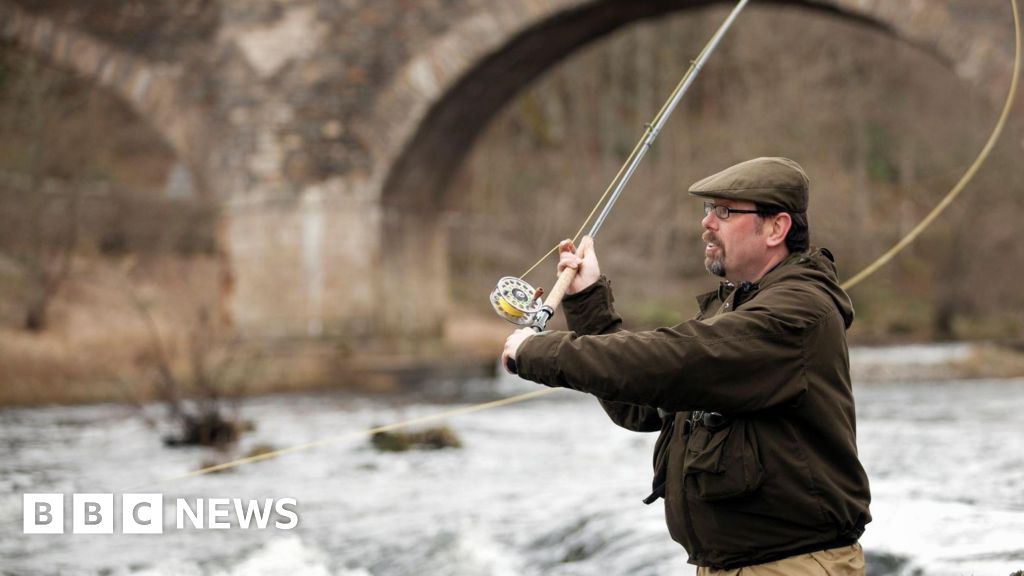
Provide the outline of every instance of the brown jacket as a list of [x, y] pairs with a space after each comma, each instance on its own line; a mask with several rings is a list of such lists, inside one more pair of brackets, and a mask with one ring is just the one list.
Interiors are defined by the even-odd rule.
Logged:
[[838, 286], [832, 257], [825, 249], [791, 255], [756, 284], [722, 284], [719, 289], [699, 297], [700, 314], [674, 327], [642, 332], [624, 332], [612, 305], [611, 287], [606, 278], [562, 302], [572, 332], [544, 332], [526, 340], [516, 354], [520, 376], [548, 385], [571, 388], [595, 395], [614, 422], [632, 431], [662, 431], [655, 449], [656, 495], [664, 495], [669, 534], [687, 549], [691, 563], [718, 568], [740, 567], [855, 542], [870, 520], [868, 480], [857, 456], [854, 410], [845, 331], [854, 318], [849, 296]]

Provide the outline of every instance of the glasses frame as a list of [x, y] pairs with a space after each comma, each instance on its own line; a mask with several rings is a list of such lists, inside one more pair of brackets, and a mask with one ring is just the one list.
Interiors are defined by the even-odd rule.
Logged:
[[732, 208], [728, 206], [716, 204], [710, 201], [704, 201], [704, 216], [707, 217], [710, 213], [714, 212], [717, 219], [722, 220], [728, 220], [732, 213], [741, 214], [758, 214], [764, 216], [771, 215], [775, 213], [759, 209], [752, 209], [754, 210]]

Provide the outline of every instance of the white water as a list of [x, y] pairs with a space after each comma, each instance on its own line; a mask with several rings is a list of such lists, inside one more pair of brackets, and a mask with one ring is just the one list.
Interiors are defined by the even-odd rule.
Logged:
[[[233, 472], [162, 484], [151, 482], [195, 469], [210, 453], [200, 449], [169, 449], [126, 408], [115, 406], [0, 410], [0, 574], [277, 575], [578, 575], [691, 574], [684, 552], [667, 537], [660, 504], [645, 506], [639, 501], [648, 493], [653, 435], [632, 434], [614, 427], [592, 399], [563, 390], [543, 399], [450, 420], [466, 446], [460, 450], [379, 454], [361, 438], [238, 468]], [[897, 573], [1007, 575], [1024, 564], [1024, 380], [875, 385], [858, 388], [859, 445], [872, 482], [874, 519], [862, 541], [870, 555], [889, 554], [910, 559]], [[252, 399], [243, 410], [259, 427], [244, 439], [241, 452], [258, 443], [290, 446], [452, 408], [451, 404], [407, 404], [326, 394]], [[22, 535], [22, 494], [28, 492], [124, 492], [163, 492], [167, 530], [161, 535]], [[300, 524], [295, 530], [175, 530], [173, 500], [177, 498], [297, 498]], [[503, 381], [505, 391], [532, 390], [530, 385]]]

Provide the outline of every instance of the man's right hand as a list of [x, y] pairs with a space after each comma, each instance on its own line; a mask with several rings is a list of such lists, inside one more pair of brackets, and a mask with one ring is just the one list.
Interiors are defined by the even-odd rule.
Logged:
[[589, 236], [583, 236], [578, 250], [570, 239], [564, 240], [560, 243], [560, 256], [557, 271], [559, 275], [567, 267], [576, 269], [577, 273], [567, 290], [567, 294], [574, 294], [588, 287], [596, 282], [601, 274], [594, 246], [593, 239]]

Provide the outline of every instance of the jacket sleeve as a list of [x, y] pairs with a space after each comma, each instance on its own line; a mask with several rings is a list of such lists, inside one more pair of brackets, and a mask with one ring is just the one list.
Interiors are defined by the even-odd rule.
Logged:
[[[615, 312], [613, 305], [614, 299], [608, 279], [602, 276], [596, 283], [574, 295], [566, 296], [562, 303], [562, 308], [565, 314], [569, 330], [578, 335], [590, 335], [611, 334], [621, 331], [622, 318]], [[662, 420], [656, 408], [624, 402], [618, 402], [599, 398], [599, 402], [612, 421], [619, 426], [632, 431], [643, 432], [659, 431], [662, 426]]]
[[621, 331], [602, 335], [580, 335], [570, 332], [546, 332], [535, 335], [524, 342], [517, 354], [520, 376], [554, 387], [566, 387], [593, 394], [602, 400], [659, 408], [671, 412], [700, 409], [734, 413], [748, 412], [777, 406], [794, 405], [802, 399], [807, 387], [804, 373], [806, 340], [826, 317], [838, 313], [834, 307], [824, 304], [811, 287], [781, 286], [767, 289], [748, 302], [744, 308], [702, 320], [690, 320], [674, 327], [642, 332]]

